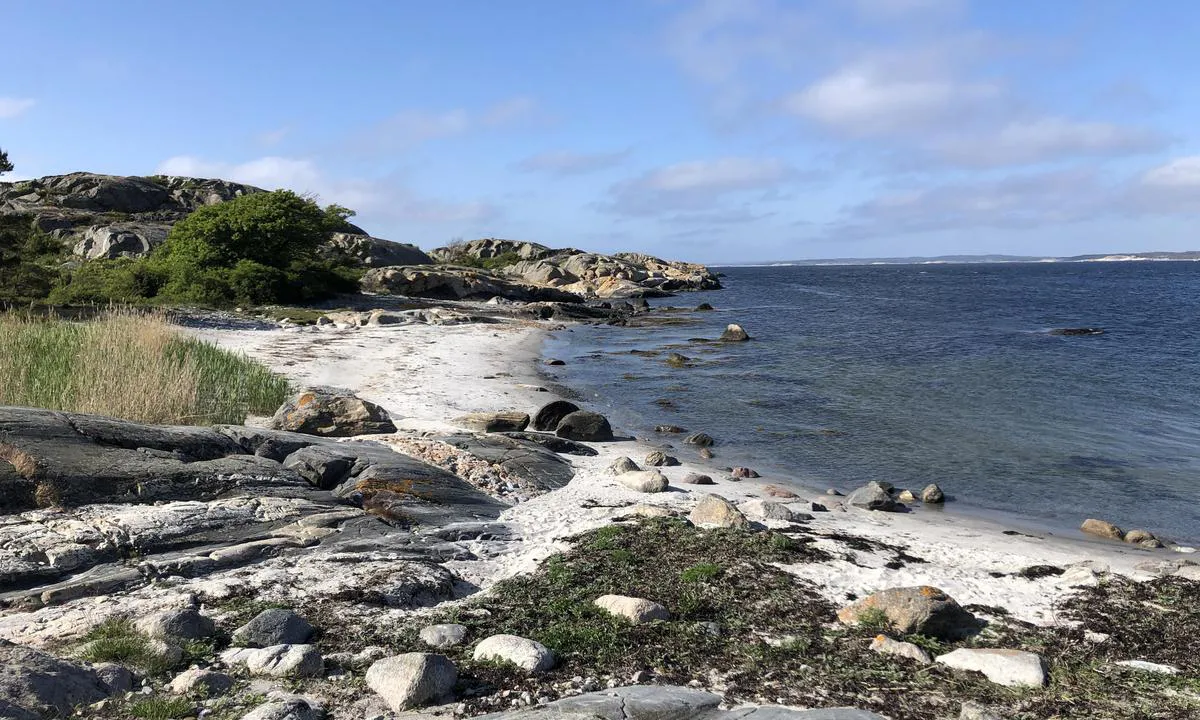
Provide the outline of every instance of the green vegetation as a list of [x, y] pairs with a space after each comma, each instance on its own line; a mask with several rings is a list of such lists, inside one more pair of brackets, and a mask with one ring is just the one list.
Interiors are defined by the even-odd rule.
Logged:
[[0, 175], [6, 172], [10, 172], [15, 168], [9, 159], [7, 152], [0, 148]]
[[460, 240], [456, 240], [444, 247], [446, 255], [443, 264], [475, 268], [491, 271], [498, 270], [519, 263], [522, 259], [517, 253], [512, 251], [506, 252], [491, 258], [481, 258], [469, 253], [467, 249], [467, 242]]
[[244, 195], [230, 201], [202, 207], [173, 226], [166, 242], [145, 258], [126, 258], [69, 264], [63, 244], [36, 230], [29, 216], [0, 217], [0, 300], [23, 303], [42, 299], [57, 304], [106, 303], [138, 304], [143, 303], [228, 307], [236, 304], [305, 303], [356, 291], [362, 271], [351, 258], [324, 249], [330, 233], [352, 229], [348, 221], [354, 212], [334, 204], [321, 209], [314, 201], [286, 190]]
[[151, 639], [135, 629], [131, 621], [123, 619], [109, 620], [94, 628], [83, 638], [84, 644], [80, 654], [81, 658], [90, 662], [113, 662], [132, 666], [150, 675], [159, 675], [170, 669], [172, 665], [160, 653], [156, 652]]
[[[1064, 602], [1059, 615], [1076, 626], [1044, 628], [998, 617], [977, 637], [952, 643], [922, 636], [902, 637], [937, 655], [961, 647], [1023, 648], [1043, 655], [1051, 672], [1047, 688], [1009, 688], [991, 683], [982, 676], [869, 651], [878, 627], [843, 627], [836, 622], [836, 605], [825, 600], [812, 585], [775, 566], [827, 560], [830, 556], [812, 545], [817, 535], [729, 530], [701, 531], [677, 520], [653, 519], [634, 525], [609, 526], [578, 536], [572, 550], [547, 559], [535, 574], [507, 579], [474, 601], [399, 632], [357, 625], [326, 633], [333, 650], [381, 644], [402, 652], [420, 648], [415, 629], [431, 621], [467, 624], [471, 639], [506, 632], [538, 640], [557, 653], [559, 666], [537, 679], [471, 658], [472, 642], [446, 651], [459, 666], [462, 687], [489, 695], [504, 690], [542, 692], [577, 675], [625, 683], [634, 672], [650, 670], [658, 683], [720, 685], [730, 701], [818, 707], [852, 706], [869, 709], [896, 720], [937, 720], [958, 715], [961, 703], [971, 699], [1012, 720], [1137, 718], [1143, 720], [1182, 720], [1200, 717], [1200, 657], [1189, 651], [1200, 631], [1200, 583], [1170, 577], [1139, 584], [1119, 578], [1083, 591]], [[642, 597], [664, 604], [673, 614], [671, 621], [635, 625], [597, 609], [592, 601], [608, 593]], [[1133, 657], [1179, 667], [1180, 675], [1155, 675], [1112, 664]], [[913, 563], [923, 562], [897, 547], [878, 545]], [[1106, 643], [1087, 642], [1086, 630], [1110, 635]], [[467, 698], [469, 713], [485, 709]]]
[[133, 717], [148, 720], [174, 720], [194, 715], [195, 703], [191, 700], [181, 697], [155, 697], [149, 699], [136, 701], [129, 707], [129, 712]]
[[252, 360], [184, 335], [161, 314], [111, 313], [95, 321], [79, 323], [56, 320], [23, 319], [15, 315], [0, 315], [0, 405], [13, 405], [109, 415], [147, 423], [188, 424], [243, 423], [248, 414], [272, 414], [285, 399], [290, 389], [288, 382]]

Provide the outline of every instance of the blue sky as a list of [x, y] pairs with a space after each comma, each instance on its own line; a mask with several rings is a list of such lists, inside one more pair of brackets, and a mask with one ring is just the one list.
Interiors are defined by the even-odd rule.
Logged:
[[176, 3], [124, 0], [118, 3], [5, 3], [0, 9], [7, 59], [0, 85], [0, 143], [18, 168], [6, 180], [77, 171], [215, 176], [312, 193], [358, 210], [358, 223], [377, 236], [433, 248], [457, 237], [508, 237], [601, 251], [635, 250], [706, 262], [981, 253], [1058, 254], [1200, 248], [1200, 91], [1192, 76], [1200, 63], [1200, 4], [1170, 0], [804, 0], [534, 0]]

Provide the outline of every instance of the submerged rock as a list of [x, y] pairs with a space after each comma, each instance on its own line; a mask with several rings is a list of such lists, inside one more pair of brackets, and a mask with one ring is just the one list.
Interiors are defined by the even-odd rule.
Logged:
[[931, 483], [922, 489], [920, 496], [922, 502], [928, 504], [940, 504], [945, 502], [945, 495], [941, 488], [936, 484]]
[[720, 337], [720, 341], [725, 342], [741, 342], [750, 340], [748, 333], [739, 324], [729, 324]]
[[1089, 336], [1106, 334], [1104, 328], [1092, 327], [1077, 327], [1075, 328], [1059, 328], [1050, 330], [1048, 334], [1059, 336]]
[[715, 442], [714, 438], [709, 434], [701, 432], [690, 434], [684, 441], [685, 444], [691, 445], [703, 448], [711, 447]]

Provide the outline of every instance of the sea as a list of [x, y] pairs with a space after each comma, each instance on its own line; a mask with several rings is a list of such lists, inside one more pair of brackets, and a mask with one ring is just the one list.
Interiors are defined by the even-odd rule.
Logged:
[[[550, 370], [593, 408], [607, 413], [620, 431], [674, 445], [688, 455], [678, 436], [655, 435], [655, 425], [673, 424], [715, 436], [716, 465], [749, 466], [766, 478], [821, 492], [830, 487], [847, 491], [875, 479], [913, 490], [937, 482], [951, 499], [942, 512], [983, 515], [1018, 526], [1071, 536], [1085, 518], [1096, 517], [1184, 544], [1200, 544], [1200, 262], [1082, 262], [1050, 263], [720, 267], [724, 289], [651, 301], [661, 311], [644, 327], [584, 326], [558, 332], [545, 345], [544, 354], [567, 362]], [[741, 324], [753, 338], [747, 343], [711, 343], [729, 322]], [[1102, 327], [1104, 334], [1060, 336], [1052, 329]], [[691, 359], [689, 367], [670, 367], [664, 360], [670, 351]], [[693, 311], [701, 302], [715, 306], [712, 312]]]

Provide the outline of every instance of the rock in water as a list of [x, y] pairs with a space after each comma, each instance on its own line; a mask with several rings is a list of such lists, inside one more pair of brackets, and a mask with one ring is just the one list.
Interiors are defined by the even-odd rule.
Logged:
[[663, 492], [669, 485], [668, 479], [658, 470], [628, 471], [617, 476], [617, 481], [626, 487], [637, 492], [652, 493]]
[[688, 436], [684, 441], [685, 444], [706, 448], [712, 446], [715, 442], [714, 438], [710, 435], [702, 432], [698, 432]]
[[562, 419], [568, 415], [581, 409], [573, 403], [563, 400], [556, 400], [541, 407], [534, 416], [533, 423], [534, 430], [551, 432], [555, 430]]
[[634, 624], [638, 624], [658, 620], [670, 620], [670, 614], [666, 607], [658, 603], [641, 598], [617, 595], [604, 595], [594, 601], [595, 605], [609, 613], [625, 618]]
[[558, 424], [555, 430], [557, 436], [573, 440], [589, 442], [609, 442], [614, 440], [612, 429], [607, 419], [601, 414], [589, 411], [579, 410], [566, 415]]
[[538, 642], [512, 635], [501, 634], [489, 637], [479, 643], [474, 650], [473, 656], [476, 661], [496, 660], [511, 663], [531, 674], [541, 673], [553, 668], [555, 662], [553, 653]]
[[930, 504], [939, 504], [945, 502], [945, 497], [941, 488], [936, 484], [931, 483], [921, 490], [920, 498], [923, 503]]
[[729, 324], [720, 337], [720, 341], [727, 342], [738, 342], [747, 341], [751, 338], [746, 331], [739, 324]]
[[348, 390], [324, 386], [305, 388], [279, 408], [272, 420], [271, 428], [327, 437], [346, 437], [367, 434], [395, 433], [396, 428], [386, 410], [375, 404], [357, 397]]
[[680, 368], [691, 367], [694, 363], [693, 359], [678, 353], [673, 352], [668, 354], [668, 355], [664, 362], [671, 367]]
[[711, 449], [707, 448], [701, 448], [699, 451], [699, 456], [703, 459], [713, 459], [714, 455]]
[[1049, 330], [1049, 334], [1059, 336], [1086, 336], [1101, 335], [1105, 333], [1104, 328], [1092, 327], [1080, 327], [1076, 328], [1061, 328]]
[[1153, 549], [1164, 547], [1162, 542], [1151, 533], [1145, 530], [1135, 529], [1126, 532], [1123, 537], [1124, 542], [1146, 548]]
[[683, 428], [675, 425], [657, 425], [654, 432], [672, 434], [681, 434], [687, 431]]
[[459, 417], [455, 421], [466, 427], [483, 433], [510, 432], [522, 432], [529, 426], [530, 418], [527, 413], [511, 412], [478, 412]]
[[695, 307], [695, 312], [702, 312], [713, 311], [714, 307], [708, 303], [702, 303]]
[[870, 510], [883, 511], [892, 511], [901, 508], [892, 497], [883, 483], [872, 482], [854, 491], [848, 496], [846, 501], [849, 505]]
[[1123, 539], [1124, 533], [1120, 528], [1106, 521], [1092, 518], [1089, 518], [1082, 523], [1080, 529], [1083, 532], [1095, 536], [1119, 541]]
[[748, 479], [759, 478], [760, 476], [757, 472], [752, 469], [744, 467], [734, 467], [731, 472], [731, 477], [738, 479]]
[[689, 514], [689, 520], [696, 526], [706, 528], [745, 528], [750, 524], [745, 516], [729, 501], [719, 495], [704, 495]]
[[991, 682], [1007, 686], [1017, 686], [1040, 687], [1045, 685], [1047, 677], [1045, 667], [1041, 657], [1033, 653], [1018, 650], [996, 649], [961, 648], [937, 657], [936, 662], [957, 669], [982, 672]]
[[423, 653], [408, 653], [382, 659], [372, 664], [366, 674], [365, 679], [367, 686], [380, 695], [394, 712], [399, 712], [426, 704], [430, 701], [448, 696], [456, 683], [458, 675], [456, 665], [443, 655]]
[[975, 631], [979, 627], [976, 618], [958, 605], [956, 601], [938, 588], [926, 586], [887, 589], [875, 593], [838, 611], [838, 620], [845, 624], [856, 625], [865, 613], [881, 611], [894, 631], [904, 635], [918, 633], [934, 637], [951, 639], [963, 637]]
[[238, 646], [263, 648], [280, 645], [306, 644], [313, 636], [316, 630], [305, 619], [293, 611], [285, 608], [272, 608], [263, 611], [233, 633], [232, 640]]

